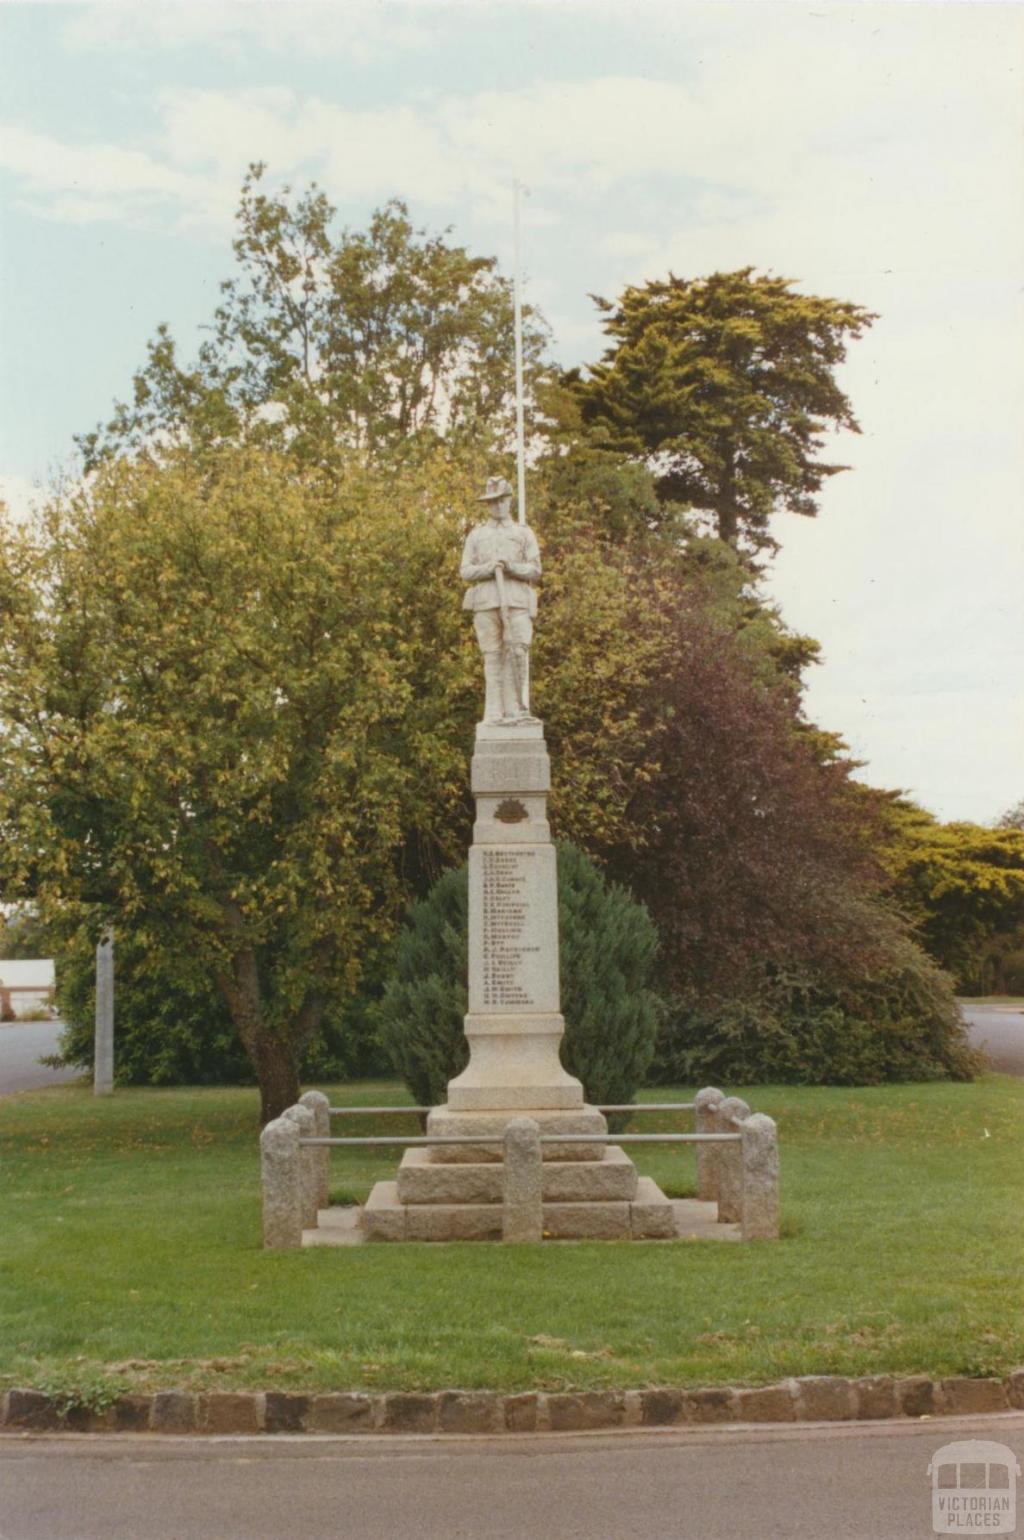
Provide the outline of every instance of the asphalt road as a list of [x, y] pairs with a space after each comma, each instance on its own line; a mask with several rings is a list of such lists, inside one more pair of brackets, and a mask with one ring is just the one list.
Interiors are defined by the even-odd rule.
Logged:
[[55, 1053], [63, 1023], [57, 1021], [0, 1024], [0, 1096], [65, 1083], [79, 1078], [82, 1072], [78, 1069], [54, 1070], [39, 1064], [39, 1056]]
[[642, 1430], [609, 1434], [463, 1439], [401, 1437], [222, 1439], [119, 1436], [28, 1436], [0, 1439], [0, 1538], [10, 1540], [350, 1540], [610, 1540], [642, 1535], [661, 1540], [909, 1540], [933, 1536], [928, 1462], [937, 1448], [956, 1439], [993, 1439], [1024, 1458], [1024, 1413], [996, 1417], [794, 1427]]
[[1024, 1007], [995, 1003], [960, 1006], [967, 1025], [971, 1043], [988, 1051], [994, 1069], [1013, 1075], [1024, 1075]]

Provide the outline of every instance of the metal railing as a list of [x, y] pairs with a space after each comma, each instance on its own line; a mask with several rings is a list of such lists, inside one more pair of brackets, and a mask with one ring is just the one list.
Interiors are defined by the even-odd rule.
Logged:
[[[672, 1133], [545, 1132], [537, 1117], [525, 1111], [535, 1161], [541, 1160], [541, 1147], [576, 1146], [583, 1152], [588, 1146], [631, 1145], [695, 1145], [697, 1153], [697, 1199], [716, 1204], [718, 1221], [737, 1225], [742, 1240], [778, 1238], [778, 1163], [777, 1132], [773, 1119], [752, 1112], [744, 1101], [708, 1087], [692, 1102], [605, 1104], [592, 1110], [602, 1113], [695, 1112], [697, 1131]], [[417, 1106], [331, 1107], [323, 1093], [312, 1091], [262, 1131], [265, 1245], [300, 1246], [304, 1224], [316, 1226], [318, 1208], [328, 1204], [328, 1158], [330, 1148], [458, 1148], [496, 1151], [479, 1159], [508, 1162], [522, 1159], [521, 1140], [513, 1138], [517, 1114], [511, 1110], [495, 1111], [500, 1122], [514, 1126], [492, 1133], [330, 1135], [330, 1117], [423, 1115], [435, 1109]], [[282, 1207], [277, 1190], [283, 1180], [290, 1195]]]

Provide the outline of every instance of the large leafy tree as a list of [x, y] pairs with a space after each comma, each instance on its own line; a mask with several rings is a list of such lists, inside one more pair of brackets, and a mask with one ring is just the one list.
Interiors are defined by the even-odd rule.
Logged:
[[612, 343], [599, 363], [565, 377], [586, 426], [597, 444], [647, 459], [656, 471], [661, 498], [680, 501], [711, 517], [717, 536], [733, 545], [769, 548], [768, 517], [779, 509], [807, 516], [817, 513], [817, 495], [826, 479], [845, 467], [823, 459], [824, 433], [831, 428], [859, 431], [852, 407], [835, 378], [849, 339], [859, 337], [875, 316], [854, 303], [800, 293], [788, 279], [754, 273], [750, 267], [691, 280], [675, 277], [626, 288], [616, 304], [595, 296]]
[[[255, 163], [244, 180], [238, 211], [234, 276], [224, 281], [209, 338], [190, 367], [182, 364], [168, 327], [161, 326], [149, 347], [147, 364], [135, 375], [132, 402], [120, 404], [108, 425], [78, 440], [88, 462], [124, 449], [156, 452], [171, 442], [193, 447], [243, 439], [287, 451], [303, 462], [338, 467], [353, 448], [378, 458], [433, 444], [439, 436], [493, 447], [507, 439], [512, 418], [513, 343], [511, 286], [492, 258], [471, 256], [465, 248], [415, 228], [402, 201], [393, 199], [373, 214], [366, 231], [335, 230], [335, 210], [315, 183], [303, 193], [265, 190], [266, 165]], [[536, 377], [546, 332], [535, 312], [526, 311], [525, 354], [528, 381]]]
[[328, 1010], [357, 987], [364, 958], [387, 940], [417, 878], [452, 859], [464, 773], [463, 745], [473, 715], [472, 644], [462, 633], [457, 603], [440, 603], [438, 593], [456, 593], [462, 517], [476, 483], [448, 465], [384, 478], [355, 470], [342, 484], [261, 451], [231, 449], [197, 466], [188, 458], [107, 464], [87, 486], [55, 501], [35, 529], [0, 525], [0, 715], [5, 725], [0, 774], [0, 883], [8, 897], [33, 897], [42, 912], [124, 920], [137, 942], [216, 982], [259, 1081], [264, 1119], [295, 1101], [299, 1058]]
[[1024, 830], [1005, 820], [995, 830], [966, 822], [943, 823], [904, 798], [890, 799], [885, 811], [887, 839], [883, 853], [893, 897], [915, 924], [922, 943], [935, 959], [954, 975], [962, 991], [983, 994], [1001, 988], [1004, 960], [1024, 952]]

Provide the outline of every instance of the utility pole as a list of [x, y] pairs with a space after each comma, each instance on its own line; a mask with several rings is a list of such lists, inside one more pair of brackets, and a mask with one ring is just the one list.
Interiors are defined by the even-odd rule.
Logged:
[[521, 225], [521, 197], [526, 188], [517, 180], [514, 184], [514, 321], [515, 367], [517, 470], [517, 519], [520, 524], [526, 523], [524, 402], [522, 316]]

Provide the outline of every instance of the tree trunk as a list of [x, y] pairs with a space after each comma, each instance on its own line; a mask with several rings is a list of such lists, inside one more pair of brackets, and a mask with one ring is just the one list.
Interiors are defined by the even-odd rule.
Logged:
[[217, 982], [229, 1008], [236, 1031], [255, 1069], [261, 1096], [261, 1127], [297, 1102], [300, 1094], [298, 1067], [299, 1050], [292, 1039], [269, 1030], [263, 1013], [256, 955], [250, 948], [243, 948], [231, 959], [231, 968], [217, 973]]
[[298, 1101], [301, 1093], [298, 1058], [290, 1043], [278, 1036], [263, 1030], [255, 1047], [249, 1051], [256, 1068], [261, 1099], [260, 1120], [261, 1127], [278, 1116]]
[[738, 533], [738, 519], [737, 512], [734, 506], [720, 507], [717, 511], [718, 536], [720, 540], [735, 547], [737, 543]]

